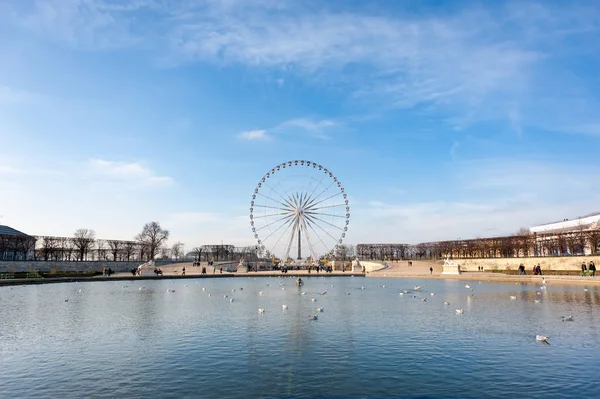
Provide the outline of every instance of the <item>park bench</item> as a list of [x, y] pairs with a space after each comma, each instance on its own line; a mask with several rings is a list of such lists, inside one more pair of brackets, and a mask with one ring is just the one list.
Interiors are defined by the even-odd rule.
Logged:
[[14, 279], [14, 274], [12, 273], [0, 273], [0, 279]]

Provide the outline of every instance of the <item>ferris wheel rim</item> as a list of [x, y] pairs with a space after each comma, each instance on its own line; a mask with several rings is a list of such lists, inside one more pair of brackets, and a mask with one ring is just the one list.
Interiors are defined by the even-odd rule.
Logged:
[[[271, 250], [275, 248], [283, 237], [290, 231], [289, 241], [283, 255], [287, 262], [290, 258], [289, 253], [296, 233], [298, 237], [298, 259], [301, 259], [301, 235], [303, 231], [309, 247], [312, 261], [316, 261], [316, 254], [310, 236], [313, 232], [318, 239], [317, 243], [325, 247], [325, 252], [321, 256], [333, 256], [337, 248], [342, 244], [347, 232], [350, 218], [350, 210], [348, 197], [341, 182], [329, 169], [318, 163], [307, 160], [293, 160], [278, 164], [265, 173], [256, 186], [254, 190], [250, 204], [250, 224], [259, 248]], [[285, 168], [308, 167], [317, 171], [323, 172], [323, 177], [310, 193], [304, 192], [284, 195], [269, 187], [276, 195], [265, 195], [264, 188], [271, 177]], [[285, 229], [270, 249], [266, 247], [265, 242], [274, 234], [282, 228]], [[257, 228], [256, 221], [260, 218], [272, 217], [280, 217], [274, 221]], [[279, 227], [266, 236], [260, 235], [259, 231], [274, 224], [278, 223]], [[260, 195], [273, 202], [268, 205], [256, 204], [255, 202]], [[255, 215], [255, 211], [257, 207], [268, 209], [272, 214]], [[325, 225], [336, 229], [341, 232], [335, 237], [322, 226]], [[315, 192], [327, 177], [331, 183], [316, 194]], [[342, 203], [330, 205], [328, 201], [338, 196], [342, 196]], [[329, 222], [321, 217], [329, 217], [337, 220], [341, 219], [339, 225]], [[323, 198], [320, 197], [332, 187], [335, 193]], [[328, 236], [326, 240], [332, 244], [326, 244], [317, 229]], [[341, 215], [335, 213], [335, 208], [345, 207]], [[312, 180], [308, 187], [312, 185]]]

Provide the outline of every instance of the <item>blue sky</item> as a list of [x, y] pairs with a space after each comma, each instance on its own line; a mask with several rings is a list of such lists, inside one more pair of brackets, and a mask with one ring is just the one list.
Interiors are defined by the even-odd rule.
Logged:
[[303, 158], [320, 163], [336, 174], [349, 194], [352, 215], [346, 242], [416, 242], [509, 234], [522, 227], [599, 211], [600, 123], [600, 9], [591, 2], [462, 2], [458, 1], [352, 2], [244, 0], [173, 1], [169, 0], [7, 0], [0, 4], [0, 222], [33, 234], [70, 235], [78, 228], [92, 228], [100, 238], [132, 238], [148, 220], [157, 220], [188, 248], [223, 241], [242, 246], [254, 243], [247, 215], [251, 196], [260, 178], [277, 163]]

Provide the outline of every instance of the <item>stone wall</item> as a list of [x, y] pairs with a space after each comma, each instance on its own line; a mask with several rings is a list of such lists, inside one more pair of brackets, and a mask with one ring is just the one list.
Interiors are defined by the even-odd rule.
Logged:
[[589, 264], [590, 260], [596, 264], [597, 268], [600, 266], [600, 256], [566, 256], [564, 257], [536, 257], [514, 258], [493, 258], [471, 259], [455, 259], [454, 261], [461, 265], [461, 271], [478, 271], [478, 266], [483, 266], [485, 271], [496, 270], [517, 270], [520, 264], [523, 263], [527, 272], [531, 271], [534, 265], [540, 264], [542, 270], [575, 270], [580, 271], [582, 262]]
[[[139, 261], [131, 262], [94, 261], [85, 261], [81, 262], [75, 261], [0, 261], [0, 272], [25, 272], [35, 270], [40, 270], [43, 272], [49, 272], [55, 269], [59, 271], [102, 271], [103, 268], [110, 268], [116, 272], [128, 272], [132, 268], [136, 268], [143, 263]], [[155, 261], [156, 266], [161, 266], [174, 263], [170, 261]]]

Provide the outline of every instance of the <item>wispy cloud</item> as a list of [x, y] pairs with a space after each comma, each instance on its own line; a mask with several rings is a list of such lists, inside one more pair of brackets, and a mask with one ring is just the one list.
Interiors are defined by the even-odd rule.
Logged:
[[246, 140], [267, 140], [271, 138], [270, 136], [266, 134], [268, 132], [265, 130], [252, 130], [248, 131], [244, 131], [237, 136], [241, 139]]
[[88, 162], [92, 172], [98, 176], [142, 185], [159, 186], [169, 185], [174, 183], [174, 179], [168, 176], [160, 176], [156, 174], [140, 162], [131, 162], [133, 163], [110, 161], [99, 159], [92, 159]]
[[[353, 94], [354, 101], [368, 102], [374, 100], [378, 107], [431, 109], [447, 116], [446, 120], [459, 130], [489, 119], [507, 120], [518, 133], [526, 125], [590, 125], [598, 124], [598, 104], [564, 120], [546, 121], [562, 108], [577, 109], [576, 103], [594, 99], [584, 90], [587, 84], [566, 69], [554, 66], [553, 61], [574, 58], [583, 61], [596, 50], [600, 8], [581, 2], [567, 6], [538, 2], [497, 2], [477, 7], [453, 5], [444, 15], [434, 12], [413, 14], [402, 11], [356, 5], [334, 12], [331, 7], [310, 2], [288, 2], [264, 0], [246, 1], [237, 0], [217, 1], [133, 0], [115, 3], [102, 0], [48, 0], [27, 5], [12, 0], [6, 13], [13, 24], [43, 38], [53, 38], [79, 48], [100, 48], [129, 47], [154, 48], [159, 58], [167, 58], [176, 64], [198, 62], [274, 70], [280, 75], [291, 74], [305, 78], [317, 85], [341, 87]], [[564, 86], [556, 86], [559, 79], [566, 82]], [[560, 101], [538, 101], [555, 97]]]
[[278, 137], [288, 136], [308, 138], [309, 137], [320, 139], [329, 139], [328, 133], [332, 128], [339, 127], [340, 123], [330, 120], [315, 120], [308, 118], [298, 118], [283, 122], [269, 129], [244, 131], [238, 135], [238, 138], [245, 140], [269, 140]]

